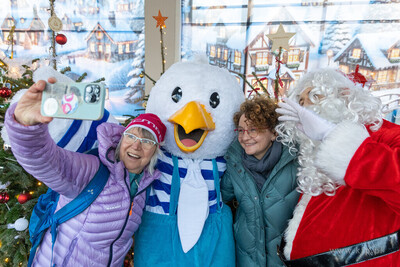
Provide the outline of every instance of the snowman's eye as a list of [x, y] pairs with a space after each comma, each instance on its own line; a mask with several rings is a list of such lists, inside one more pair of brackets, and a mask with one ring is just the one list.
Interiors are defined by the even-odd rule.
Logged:
[[209, 102], [212, 108], [216, 108], [219, 105], [220, 101], [220, 97], [218, 93], [216, 92], [215, 92], [211, 94], [210, 98], [210, 102]]
[[176, 87], [173, 91], [171, 96], [172, 100], [176, 103], [179, 102], [182, 97], [182, 89], [180, 87]]

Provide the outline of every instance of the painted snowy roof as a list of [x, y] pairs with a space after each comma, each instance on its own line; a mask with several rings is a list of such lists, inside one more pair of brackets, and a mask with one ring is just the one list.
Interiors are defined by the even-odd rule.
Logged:
[[[272, 27], [278, 27], [277, 25], [273, 26], [271, 25], [281, 21], [288, 21], [294, 24], [284, 26], [286, 32], [295, 32], [296, 34], [290, 39], [289, 44], [292, 45], [300, 46], [308, 44], [314, 47], [316, 42], [316, 40], [311, 39], [312, 34], [303, 26], [297, 23], [298, 19], [294, 18], [292, 14], [297, 12], [291, 11], [288, 7], [283, 6], [279, 7], [274, 7], [273, 13], [270, 6], [268, 9], [258, 8], [254, 10], [254, 19], [258, 18], [260, 20], [254, 26], [250, 27], [249, 38], [249, 46], [260, 34], [269, 33], [269, 29]], [[270, 18], [266, 18], [267, 15], [270, 14]]]
[[[133, 33], [132, 29], [130, 28], [129, 23], [127, 20], [123, 20], [115, 18], [115, 26], [107, 19], [101, 21], [97, 23], [109, 36], [114, 42], [122, 42], [135, 40], [137, 39], [137, 35]], [[94, 28], [86, 38], [86, 40], [90, 38], [90, 37], [93, 33], [96, 28], [97, 24]]]
[[347, 49], [355, 40], [359, 40], [360, 43], [370, 61], [374, 68], [381, 69], [393, 66], [400, 66], [400, 63], [391, 63], [387, 57], [384, 53], [400, 39], [400, 32], [383, 32], [379, 33], [366, 33], [358, 34], [351, 39], [334, 58], [335, 62]]
[[[279, 75], [282, 76], [286, 73], [288, 73], [288, 74], [292, 79], [296, 80], [296, 78], [294, 74], [290, 69], [283, 65], [281, 65], [279, 71]], [[270, 79], [275, 80], [276, 78], [276, 68], [274, 67], [275, 68], [271, 68], [267, 77]]]
[[245, 46], [245, 33], [239, 30], [229, 38], [226, 44], [229, 48], [242, 50]]
[[15, 26], [16, 30], [25, 29], [29, 29], [33, 19], [35, 18], [33, 15], [33, 13], [29, 14], [30, 13], [16, 14], [12, 14], [8, 13], [6, 17], [2, 20], [4, 21], [4, 19], [13, 18], [15, 21]]

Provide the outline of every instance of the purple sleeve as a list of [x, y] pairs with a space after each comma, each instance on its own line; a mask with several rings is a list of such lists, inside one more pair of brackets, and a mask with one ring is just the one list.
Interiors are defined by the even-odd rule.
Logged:
[[96, 156], [69, 151], [58, 147], [52, 139], [48, 131], [47, 124], [41, 124], [30, 126], [25, 126], [18, 123], [14, 118], [14, 113], [16, 105], [15, 103], [8, 108], [5, 118], [5, 125], [10, 141], [12, 151], [18, 162], [26, 171], [49, 187], [61, 194], [69, 198], [75, 198], [80, 192], [89, 182], [91, 178], [93, 178], [99, 167], [99, 161]]

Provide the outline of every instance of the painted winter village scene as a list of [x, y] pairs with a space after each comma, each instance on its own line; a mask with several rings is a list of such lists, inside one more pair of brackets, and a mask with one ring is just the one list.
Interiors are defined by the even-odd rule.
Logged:
[[[226, 68], [238, 77], [238, 81], [242, 83], [245, 89], [246, 96], [254, 92], [249, 83], [258, 91], [262, 85], [272, 94], [277, 73], [277, 65], [279, 65], [279, 76], [282, 82], [279, 90], [282, 96], [308, 70], [327, 66], [339, 68], [346, 74], [354, 73], [356, 69], [368, 80], [365, 86], [386, 103], [385, 112], [395, 114], [399, 106], [400, 86], [400, 0], [375, 1], [363, 0], [350, 1], [332, 0], [305, 0], [279, 1], [270, 1], [254, 0], [248, 9], [248, 1], [240, 0], [219, 1], [220, 5], [216, 6], [215, 1], [197, 0], [185, 0], [182, 4], [182, 58], [190, 57], [193, 51], [205, 52], [211, 64]], [[276, 32], [281, 23], [285, 32], [296, 33], [289, 41], [290, 48], [282, 53], [280, 60], [281, 64], [277, 64], [277, 51], [272, 51], [268, 35]], [[248, 83], [243, 80], [244, 76]]]
[[[400, 27], [400, 0], [192, 0], [158, 0], [174, 2], [180, 9], [175, 18], [161, 10], [150, 19], [153, 24], [147, 25], [149, 19], [146, 15], [146, 27], [160, 27], [161, 39], [161, 57], [160, 66], [165, 67], [162, 36], [169, 33], [163, 31], [163, 21], [169, 16], [169, 21], [180, 22], [172, 25], [180, 28], [179, 44], [175, 43], [181, 55], [176, 58], [186, 61], [200, 53], [212, 65], [227, 69], [242, 87], [246, 98], [258, 93], [267, 94], [277, 99], [285, 96], [290, 88], [307, 72], [314, 69], [329, 67], [340, 69], [344, 74], [357, 78], [359, 85], [382, 99], [386, 120], [400, 124]], [[145, 79], [153, 81], [147, 74], [145, 68], [145, 47], [150, 51], [150, 45], [145, 43], [145, 0], [0, 0], [0, 130], [3, 125], [5, 113], [15, 92], [32, 86], [34, 71], [40, 66], [49, 66], [57, 74], [63, 74], [78, 82], [104, 82], [106, 90], [105, 108], [117, 119], [114, 123], [128, 122], [127, 118], [137, 116], [145, 111], [148, 92], [145, 88]], [[22, 169], [16, 160], [6, 142], [0, 139], [0, 267], [26, 266], [31, 248], [28, 227], [32, 210], [40, 196], [46, 192], [47, 187]], [[126, 256], [124, 266], [133, 266], [133, 254], [131, 249]], [[71, 120], [65, 129], [76, 122]]]
[[[85, 73], [84, 82], [91, 82], [103, 78], [106, 85], [107, 93], [105, 106], [114, 116], [133, 115], [143, 112], [142, 100], [144, 95], [144, 79], [139, 77], [144, 65], [144, 0], [100, 0], [86, 1], [80, 0], [55, 0], [54, 5], [54, 14], [61, 20], [62, 28], [57, 34], [56, 57], [58, 71], [68, 66], [72, 69], [68, 74], [73, 80]], [[1, 34], [0, 43], [0, 52], [3, 58], [9, 58], [13, 52], [13, 59], [27, 62], [38, 57], [42, 61], [51, 58], [51, 30], [48, 24], [51, 13], [49, 0], [37, 0], [33, 1], [21, 0], [2, 0], [0, 15]], [[13, 44], [10, 43], [10, 34], [13, 30]]]
[[[334, 0], [293, 0], [284, 2], [256, 0], [248, 7], [248, 0], [220, 0], [217, 6], [214, 0], [183, 0], [181, 4], [182, 19], [181, 48], [182, 60], [188, 59], [195, 53], [206, 53], [210, 64], [229, 69], [243, 86], [246, 96], [255, 91], [247, 84], [260, 89], [259, 82], [271, 93], [278, 73], [281, 84], [279, 89], [282, 96], [308, 70], [326, 66], [337, 67], [347, 74], [354, 72], [356, 68], [368, 80], [367, 87], [391, 105], [388, 111], [394, 109], [400, 90], [400, 17], [400, 0], [371, 1], [367, 0], [346, 1]], [[86, 73], [85, 82], [104, 78], [108, 90], [106, 107], [114, 116], [134, 115], [143, 111], [144, 79], [139, 76], [144, 67], [144, 0], [55, 0], [55, 13], [62, 21], [62, 29], [59, 33], [65, 36], [65, 44], [56, 46], [58, 68], [71, 67], [69, 75], [73, 77]], [[49, 0], [2, 0], [0, 49], [3, 57], [10, 56], [11, 49], [16, 59], [50, 58], [51, 29], [48, 24], [50, 13]], [[271, 41], [267, 36], [276, 32], [281, 23], [285, 32], [295, 33], [289, 43], [291, 49], [283, 51], [278, 64], [276, 51], [271, 51]], [[12, 47], [9, 38], [12, 28], [14, 37]]]

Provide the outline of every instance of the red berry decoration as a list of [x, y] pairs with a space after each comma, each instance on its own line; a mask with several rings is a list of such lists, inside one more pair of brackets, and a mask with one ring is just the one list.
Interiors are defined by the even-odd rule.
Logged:
[[63, 34], [57, 34], [55, 39], [58, 44], [63, 45], [67, 43], [67, 37]]
[[0, 195], [0, 203], [5, 204], [3, 203], [7, 203], [9, 200], [9, 194], [6, 192], [1, 192]]
[[7, 98], [11, 96], [12, 92], [12, 90], [6, 87], [2, 87], [1, 89], [0, 87], [0, 97]]
[[32, 198], [32, 196], [28, 193], [23, 193], [19, 195], [17, 200], [19, 200], [17, 201], [21, 204], [23, 204]]

